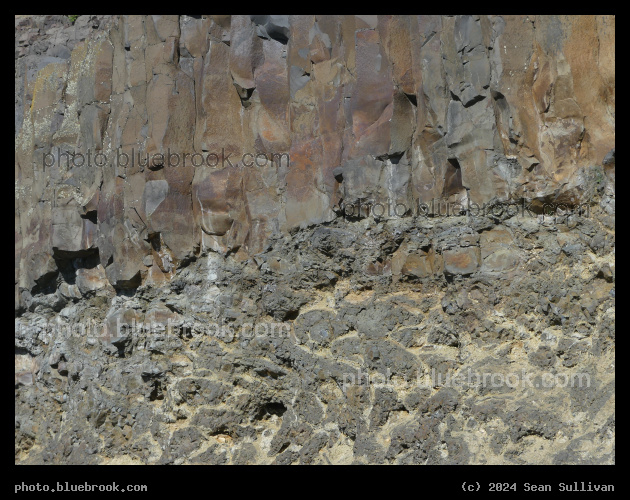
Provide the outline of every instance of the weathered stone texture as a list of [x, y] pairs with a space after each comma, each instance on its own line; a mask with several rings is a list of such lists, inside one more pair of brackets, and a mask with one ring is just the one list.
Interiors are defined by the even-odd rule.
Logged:
[[[174, 16], [108, 16], [17, 16], [15, 20], [15, 187], [16, 461], [27, 463], [574, 463], [614, 462], [615, 16]], [[469, 369], [504, 374], [526, 370], [534, 381], [548, 371], [565, 376], [589, 373], [590, 387], [500, 388], [426, 385], [428, 374], [463, 375]], [[47, 333], [46, 324], [81, 324], [96, 323], [90, 334]], [[358, 369], [387, 381], [386, 387], [345, 383]], [[168, 324], [160, 331], [120, 332], [119, 324]], [[564, 203], [573, 215], [544, 213], [547, 203]], [[197, 327], [215, 323], [221, 335], [199, 335]], [[271, 323], [284, 325], [276, 336], [254, 329]], [[435, 199], [462, 207], [445, 216]], [[487, 211], [508, 202], [520, 210]], [[242, 333], [248, 323], [256, 334]]]

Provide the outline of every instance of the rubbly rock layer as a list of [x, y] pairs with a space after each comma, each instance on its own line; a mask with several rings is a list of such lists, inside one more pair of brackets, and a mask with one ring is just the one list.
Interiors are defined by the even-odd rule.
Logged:
[[[17, 16], [15, 20], [15, 247], [16, 463], [612, 463], [614, 459], [614, 208], [615, 134], [614, 16], [80, 16], [73, 25], [66, 16]], [[120, 325], [159, 324], [165, 328], [121, 330]], [[495, 375], [479, 385], [470, 373]], [[513, 374], [519, 384], [492, 383]]]

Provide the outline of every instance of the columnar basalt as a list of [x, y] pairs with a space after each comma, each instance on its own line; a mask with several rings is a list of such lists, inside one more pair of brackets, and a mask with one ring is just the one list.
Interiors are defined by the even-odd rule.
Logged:
[[615, 16], [201, 16], [79, 16], [74, 24], [65, 16], [15, 16], [15, 255], [16, 463], [262, 464], [319, 463], [451, 464], [614, 463], [615, 131]]

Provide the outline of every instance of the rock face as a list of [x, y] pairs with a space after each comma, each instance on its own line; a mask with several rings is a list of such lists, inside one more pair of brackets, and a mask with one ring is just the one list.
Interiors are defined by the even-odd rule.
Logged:
[[16, 16], [15, 21], [15, 335], [16, 383], [15, 458], [18, 463], [277, 464], [305, 463], [465, 464], [614, 463], [614, 328], [615, 16], [80, 16], [73, 25], [67, 16]]

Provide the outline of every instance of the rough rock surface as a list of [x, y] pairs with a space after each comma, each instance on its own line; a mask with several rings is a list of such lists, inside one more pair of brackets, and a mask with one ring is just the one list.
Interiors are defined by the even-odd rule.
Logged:
[[[72, 24], [66, 16], [15, 16], [15, 461], [26, 464], [365, 464], [606, 464], [614, 462], [615, 192], [615, 16], [201, 16], [81, 16]], [[531, 380], [531, 384], [478, 384], [470, 372]], [[445, 217], [435, 199], [465, 208]], [[212, 166], [190, 167], [192, 157], [214, 159]], [[473, 205], [498, 210], [465, 211]]]

